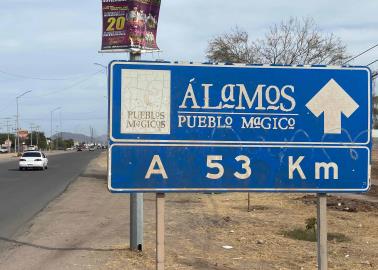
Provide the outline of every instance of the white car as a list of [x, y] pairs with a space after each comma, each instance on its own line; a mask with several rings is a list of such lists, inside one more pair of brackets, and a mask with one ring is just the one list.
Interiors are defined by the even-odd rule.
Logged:
[[24, 153], [21, 157], [19, 161], [19, 169], [22, 170], [30, 168], [32, 169], [36, 168], [37, 169], [43, 170], [48, 168], [48, 160], [45, 154], [40, 151], [29, 151]]
[[38, 147], [34, 145], [29, 145], [27, 149], [27, 151], [37, 151], [38, 149]]

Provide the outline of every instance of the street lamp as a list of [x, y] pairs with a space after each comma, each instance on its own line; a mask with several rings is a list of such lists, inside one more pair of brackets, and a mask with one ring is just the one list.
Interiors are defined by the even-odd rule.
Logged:
[[58, 107], [50, 111], [51, 117], [51, 119], [50, 134], [51, 132], [50, 137], [50, 150], [51, 152], [52, 148], [51, 146], [53, 142], [53, 137], [52, 139], [53, 133], [52, 135], [53, 131], [53, 113], [58, 110], [62, 108], [60, 107]]
[[33, 128], [35, 128], [34, 124], [32, 122], [30, 125], [30, 135], [31, 133], [30, 140], [30, 145], [33, 145]]
[[[97, 63], [93, 63], [93, 64], [101, 67], [105, 69], [106, 71], [107, 76], [108, 74], [108, 67], [102, 64], [95, 62]], [[109, 132], [107, 132], [107, 145], [109, 142]], [[108, 100], [108, 96], [106, 95], [102, 96], [107, 100]]]
[[35, 125], [36, 131], [36, 145], [39, 150], [39, 130], [40, 126], [38, 124], [36, 127]]
[[3, 119], [7, 120], [6, 121], [7, 135], [7, 143], [8, 153], [12, 152], [11, 151], [10, 134], [9, 135], [10, 131], [10, 122], [11, 118], [9, 117]]
[[95, 62], [97, 63], [93, 63], [93, 64], [101, 67], [105, 69], [106, 71], [106, 75], [108, 72], [108, 67], [102, 64]]
[[20, 98], [28, 93], [32, 92], [32, 90], [28, 90], [30, 91], [27, 91], [23, 93], [16, 97], [17, 113], [16, 129], [17, 143], [17, 150], [18, 154], [20, 152], [19, 149], [19, 107], [18, 102]]

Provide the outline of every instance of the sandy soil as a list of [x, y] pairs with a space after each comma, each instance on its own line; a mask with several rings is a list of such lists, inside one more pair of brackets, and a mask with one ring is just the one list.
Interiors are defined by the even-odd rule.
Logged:
[[[245, 194], [208, 195], [185, 195], [168, 195], [167, 206], [168, 215], [167, 220], [167, 269], [316, 269], [316, 248], [315, 243], [288, 239], [283, 236], [283, 230], [298, 228], [304, 228], [304, 223], [307, 218], [316, 217], [315, 206], [304, 204], [302, 199], [303, 195], [275, 195], [267, 194], [253, 195], [253, 211], [248, 213], [246, 209], [247, 201]], [[378, 215], [376, 210], [364, 212], [347, 212], [330, 210], [328, 214], [329, 220], [329, 231], [342, 233], [351, 238], [351, 242], [329, 242], [329, 269], [378, 269], [377, 255], [378, 243], [378, 236], [377, 227], [373, 224], [378, 224]], [[117, 252], [118, 256], [111, 258], [107, 266], [114, 266], [109, 269], [154, 269], [153, 238], [148, 237], [146, 253], [142, 260], [138, 258], [130, 260], [124, 252]], [[233, 246], [229, 251], [221, 247], [226, 245]], [[136, 268], [128, 267], [130, 261], [134, 264]]]
[[[247, 194], [168, 194], [166, 201], [166, 269], [217, 269], [221, 270], [246, 269], [272, 270], [277, 269], [316, 269], [316, 243], [290, 239], [283, 236], [283, 231], [298, 228], [304, 228], [306, 218], [316, 217], [316, 209], [310, 197], [302, 197], [306, 194], [251, 194], [252, 212], [247, 212]], [[129, 196], [124, 194], [116, 195], [106, 192], [105, 160], [107, 156], [103, 155], [98, 159], [93, 161], [85, 172], [66, 192], [53, 202], [31, 222], [26, 232], [13, 239], [0, 239], [12, 243], [12, 248], [0, 256], [0, 269], [8, 270], [81, 269], [155, 269], [155, 196], [151, 194], [145, 195], [145, 237], [144, 252], [136, 253], [128, 251], [129, 227]], [[347, 211], [341, 207], [350, 204], [350, 199], [330, 198], [329, 202], [338, 204], [341, 199], [343, 204], [339, 207], [329, 207], [328, 216], [329, 232], [341, 233], [350, 238], [349, 242], [329, 241], [329, 269], [378, 269], [378, 214], [377, 205], [373, 203], [371, 207], [353, 201], [356, 211]], [[223, 249], [227, 244], [232, 249]]]

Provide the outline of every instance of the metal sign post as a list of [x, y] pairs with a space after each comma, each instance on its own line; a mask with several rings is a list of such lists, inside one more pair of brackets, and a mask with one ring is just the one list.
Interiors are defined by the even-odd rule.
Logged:
[[132, 193], [134, 194], [130, 194], [130, 249], [136, 251], [142, 251], [143, 249], [143, 194], [141, 193]]
[[164, 270], [165, 260], [165, 205], [165, 193], [156, 193], [156, 270]]
[[[143, 251], [143, 233], [144, 223], [143, 219], [144, 213], [143, 209], [144, 205], [143, 198], [143, 193], [131, 193], [130, 196], [130, 249], [136, 251]], [[141, 53], [136, 52], [130, 52], [130, 61], [141, 61]]]
[[321, 270], [327, 270], [328, 268], [327, 264], [328, 260], [327, 255], [327, 218], [326, 214], [327, 208], [327, 195], [324, 193], [318, 193], [317, 196], [317, 253], [318, 269]]

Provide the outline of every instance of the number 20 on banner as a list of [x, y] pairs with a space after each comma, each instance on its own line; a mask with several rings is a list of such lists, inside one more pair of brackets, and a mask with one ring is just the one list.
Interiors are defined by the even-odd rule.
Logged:
[[114, 31], [118, 30], [116, 31], [124, 30], [126, 21], [125, 17], [109, 17], [107, 20], [108, 25], [106, 29], [106, 31], [110, 32]]

